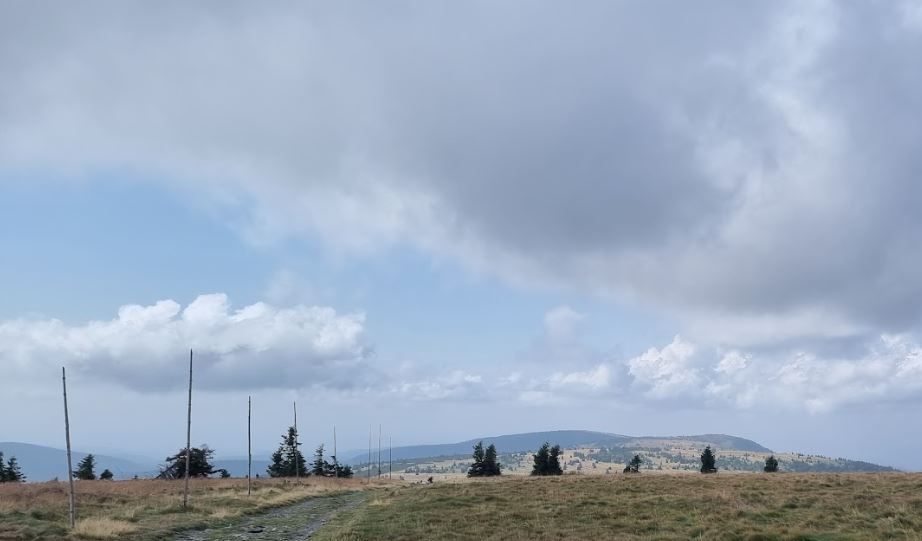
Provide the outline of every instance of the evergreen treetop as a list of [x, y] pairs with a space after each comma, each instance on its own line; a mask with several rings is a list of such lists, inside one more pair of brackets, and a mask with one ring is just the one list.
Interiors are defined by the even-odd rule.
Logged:
[[481, 441], [474, 445], [472, 454], [473, 462], [468, 471], [468, 477], [496, 476], [501, 474], [501, 466], [498, 462], [497, 457], [497, 452], [494, 444], [490, 444], [485, 451]]
[[625, 473], [639, 473], [642, 462], [641, 455], [635, 454], [623, 471]]
[[772, 455], [767, 458], [766, 459], [764, 468], [764, 472], [769, 473], [775, 473], [779, 471], [779, 463], [777, 459]]
[[[216, 470], [211, 462], [212, 458], [214, 454], [214, 450], [205, 445], [200, 448], [192, 448], [189, 456], [190, 460], [189, 471], [190, 477], [206, 477], [215, 473], [220, 473], [220, 470]], [[180, 479], [185, 477], [186, 465], [186, 450], [184, 447], [175, 455], [166, 458], [167, 465], [162, 468], [158, 478], [165, 479]]]
[[708, 444], [704, 450], [704, 451], [701, 455], [701, 464], [700, 473], [717, 473], [716, 461], [716, 457]]
[[279, 447], [271, 456], [271, 462], [267, 470], [270, 477], [295, 477], [300, 474], [306, 476], [310, 473], [307, 469], [304, 457], [299, 448], [301, 444], [297, 440], [297, 432], [294, 426], [290, 426], [285, 434], [282, 435], [282, 442]]
[[562, 452], [559, 445], [550, 446], [549, 442], [545, 442], [535, 454], [533, 468], [531, 475], [541, 476], [552, 475], [562, 475], [562, 470], [559, 459]]
[[79, 462], [77, 468], [73, 473], [74, 478], [80, 480], [96, 480], [95, 468], [96, 464], [94, 454], [89, 454]]
[[25, 482], [26, 478], [23, 474], [15, 456], [11, 456], [4, 467], [2, 460], [2, 453], [0, 453], [0, 482]]

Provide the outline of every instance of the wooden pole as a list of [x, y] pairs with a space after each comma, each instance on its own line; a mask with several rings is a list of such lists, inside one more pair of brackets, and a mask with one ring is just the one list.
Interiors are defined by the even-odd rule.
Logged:
[[76, 514], [74, 484], [72, 462], [71, 443], [69, 427], [69, 420], [67, 400], [66, 381], [65, 367], [62, 367], [62, 377], [65, 425], [68, 477], [69, 483], [69, 523], [72, 530], [75, 526]]
[[388, 478], [391, 479], [392, 477], [392, 462], [393, 464], [392, 457], [392, 438], [393, 437], [389, 436], [389, 471]]
[[379, 425], [378, 451], [377, 464], [377, 477], [380, 478], [382, 473], [381, 462], [381, 434], [382, 428], [380, 424]]
[[335, 424], [333, 427], [333, 438], [334, 450], [333, 454], [334, 462], [334, 478], [338, 478], [339, 469], [338, 466], [337, 446], [336, 429]]
[[247, 485], [247, 495], [250, 496], [251, 495], [252, 459], [251, 436], [251, 398], [252, 397], [248, 396], [248, 424], [247, 428], [248, 438], [248, 462]]
[[369, 425], [368, 451], [368, 463], [367, 480], [370, 484], [371, 471], [372, 467], [371, 457], [372, 435], [372, 425]]
[[187, 414], [187, 441], [185, 457], [184, 488], [182, 506], [183, 510], [187, 509], [191, 458], [191, 419], [192, 397], [192, 372], [193, 352], [190, 348], [189, 367], [188, 407]]
[[294, 444], [295, 448], [294, 459], [295, 460], [296, 478], [297, 482], [301, 481], [300, 480], [300, 466], [298, 458], [299, 445], [298, 442], [297, 414], [297, 413], [296, 400], [293, 404], [294, 418], [295, 440]]

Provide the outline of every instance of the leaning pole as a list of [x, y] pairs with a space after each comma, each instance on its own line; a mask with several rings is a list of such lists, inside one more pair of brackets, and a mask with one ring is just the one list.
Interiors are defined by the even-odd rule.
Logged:
[[76, 516], [74, 482], [72, 464], [71, 441], [70, 436], [66, 384], [66, 375], [65, 368], [62, 366], [62, 378], [63, 392], [66, 447], [67, 462], [69, 486], [69, 523], [72, 530], [75, 526], [75, 520]]
[[188, 496], [190, 472], [191, 444], [191, 418], [192, 396], [192, 367], [193, 353], [190, 348], [189, 367], [188, 409], [187, 412], [187, 441], [185, 457], [184, 488], [182, 506], [183, 510], [187, 509]]

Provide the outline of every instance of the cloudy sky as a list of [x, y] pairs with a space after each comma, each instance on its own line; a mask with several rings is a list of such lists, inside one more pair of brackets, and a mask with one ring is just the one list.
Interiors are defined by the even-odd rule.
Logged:
[[328, 442], [335, 422], [342, 447], [364, 447], [369, 424], [381, 425], [397, 446], [534, 430], [583, 428], [638, 435], [720, 432], [751, 438], [773, 449], [824, 453], [922, 470], [918, 413], [922, 407], [922, 1], [880, 2], [545, 2], [502, 0], [463, 2], [95, 2], [72, 4], [12, 0], [0, 8], [0, 439], [61, 446], [60, 366], [68, 366], [75, 448], [164, 455], [184, 445], [184, 369], [190, 347], [197, 355], [194, 439], [230, 456], [245, 451], [246, 396], [254, 396], [257, 449], [273, 448], [297, 399], [305, 443]]

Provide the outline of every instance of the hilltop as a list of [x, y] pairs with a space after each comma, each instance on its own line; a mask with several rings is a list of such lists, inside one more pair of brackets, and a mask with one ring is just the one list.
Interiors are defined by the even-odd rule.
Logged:
[[[765, 460], [770, 455], [776, 455], [784, 472], [875, 472], [896, 471], [890, 467], [862, 461], [790, 452], [776, 452], [752, 440], [724, 434], [709, 434], [678, 436], [632, 436], [592, 431], [564, 430], [484, 437], [448, 444], [407, 446], [393, 448], [394, 471], [415, 474], [463, 475], [467, 469], [472, 446], [479, 441], [496, 445], [506, 472], [512, 474], [524, 474], [530, 471], [531, 453], [545, 441], [562, 446], [565, 471], [602, 474], [619, 472], [635, 453], [643, 457], [643, 469], [655, 471], [696, 471], [700, 465], [698, 456], [705, 445], [711, 446], [718, 453], [718, 466], [721, 471], [761, 471]], [[367, 462], [367, 454], [357, 454], [350, 461], [357, 466]], [[358, 473], [366, 470], [360, 467]]]
[[[470, 454], [472, 446], [479, 441], [483, 441], [484, 445], [494, 444], [502, 453], [515, 453], [533, 451], [546, 442], [557, 444], [566, 449], [573, 449], [591, 447], [623, 447], [636, 446], [640, 443], [675, 441], [695, 441], [721, 448], [745, 451], [766, 452], [770, 454], [771, 450], [751, 440], [720, 434], [710, 434], [690, 436], [653, 437], [647, 436], [636, 437], [610, 433], [582, 430], [558, 430], [495, 436], [476, 438], [455, 443], [394, 447], [392, 451], [394, 460], [442, 457], [463, 456]], [[358, 464], [366, 462], [367, 456], [363, 454], [355, 454], [348, 462]]]

